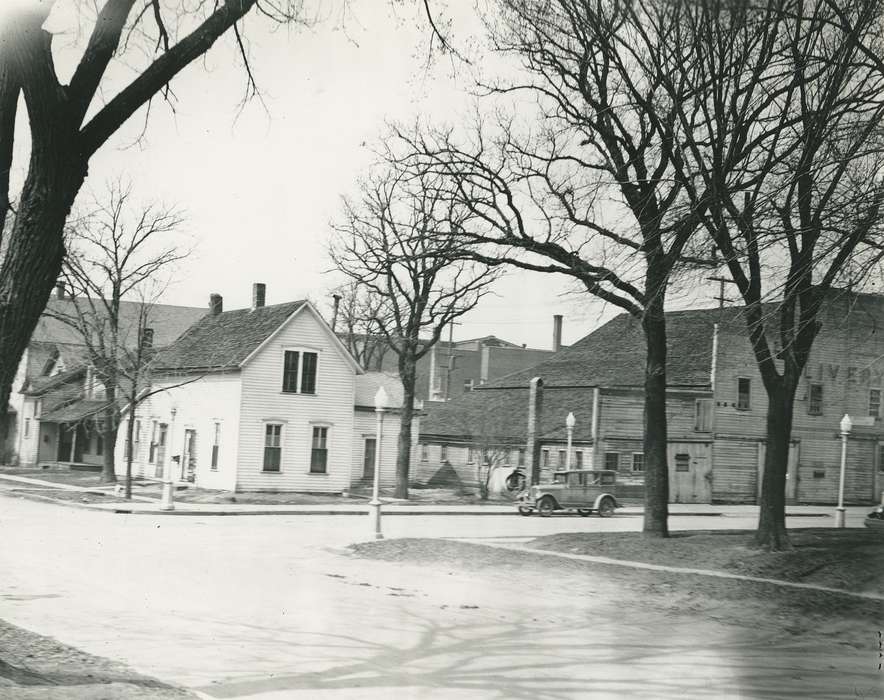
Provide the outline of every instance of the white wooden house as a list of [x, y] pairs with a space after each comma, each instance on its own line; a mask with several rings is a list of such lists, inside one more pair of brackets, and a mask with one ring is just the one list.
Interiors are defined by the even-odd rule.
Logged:
[[[375, 373], [366, 375], [310, 302], [302, 301], [264, 306], [264, 285], [254, 285], [252, 308], [222, 312], [220, 296], [214, 295], [210, 313], [194, 325], [158, 357], [150, 395], [134, 411], [133, 475], [157, 478], [170, 468], [175, 479], [191, 481], [202, 487], [234, 491], [342, 492], [372, 474], [364, 466], [376, 448], [373, 439], [374, 414], [365, 421], [365, 395], [382, 382], [394, 397], [397, 379]], [[395, 465], [401, 391], [385, 418], [386, 434], [381, 447], [381, 478], [390, 484]], [[119, 433], [116, 458], [118, 474], [126, 472], [125, 420]]]

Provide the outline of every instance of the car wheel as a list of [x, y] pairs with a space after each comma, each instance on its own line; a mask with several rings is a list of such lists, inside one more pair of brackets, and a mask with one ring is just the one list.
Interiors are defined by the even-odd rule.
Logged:
[[539, 502], [537, 506], [539, 513], [542, 517], [549, 517], [555, 509], [555, 500], [550, 496], [544, 496]]
[[577, 512], [581, 517], [586, 517], [590, 516], [592, 511], [589, 509], [578, 509]]
[[519, 514], [523, 516], [528, 516], [532, 515], [533, 511], [533, 509], [529, 507], [523, 506], [519, 506], [518, 509]]
[[613, 499], [609, 497], [605, 497], [600, 501], [598, 509], [598, 513], [600, 517], [610, 517], [614, 515], [616, 505]]

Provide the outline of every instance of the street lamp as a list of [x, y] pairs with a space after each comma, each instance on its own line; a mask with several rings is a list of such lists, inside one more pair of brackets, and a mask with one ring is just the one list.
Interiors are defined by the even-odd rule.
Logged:
[[[160, 509], [164, 511], [170, 511], [174, 510], [174, 488], [172, 472], [172, 465], [168, 463], [163, 465], [163, 488]], [[173, 406], [170, 411], [171, 419], [169, 433], [166, 437], [166, 442], [167, 450], [164, 451], [163, 459], [166, 460], [165, 452], [167, 451], [169, 446], [174, 445], [173, 439], [174, 435], [174, 425], [177, 412], [177, 408]]]
[[381, 450], [384, 414], [388, 403], [388, 396], [382, 385], [376, 393], [374, 399], [377, 422], [376, 427], [376, 440], [372, 498], [369, 504], [371, 520], [373, 527], [375, 539], [383, 539], [381, 528], [381, 503], [379, 499], [380, 470], [381, 466]]
[[848, 436], [852, 429], [852, 422], [849, 415], [845, 414], [840, 422], [840, 430], [842, 442], [838, 500], [835, 517], [835, 527], [840, 528], [845, 528], [845, 509], [843, 503], [846, 465], [847, 445]]
[[570, 470], [571, 463], [572, 441], [573, 431], [576, 420], [573, 413], [570, 411], [566, 418], [567, 443], [566, 462], [566, 471]]

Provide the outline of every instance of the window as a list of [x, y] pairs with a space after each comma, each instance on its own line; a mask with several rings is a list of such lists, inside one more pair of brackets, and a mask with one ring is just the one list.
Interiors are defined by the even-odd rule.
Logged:
[[707, 432], [711, 430], [712, 406], [712, 399], [697, 399], [695, 403], [695, 425], [694, 430], [697, 432]]
[[210, 470], [217, 470], [218, 464], [218, 459], [220, 440], [221, 424], [218, 422], [214, 422], [214, 434], [211, 455]]
[[541, 468], [548, 468], [550, 459], [550, 453], [548, 449], [542, 449], [541, 452]]
[[136, 447], [135, 452], [137, 455], [138, 453], [137, 445], [138, 446], [140, 442], [141, 428], [141, 421], [136, 419], [133, 434], [133, 442]]
[[158, 421], [151, 421], [151, 433], [149, 449], [149, 463], [156, 463], [157, 441]]
[[283, 384], [282, 391], [294, 393], [297, 392], [297, 385], [300, 353], [296, 351], [285, 351], [284, 356]]
[[567, 455], [566, 450], [558, 450], [558, 469], [565, 469], [567, 465]]
[[318, 358], [318, 354], [314, 352], [287, 351], [284, 354], [283, 380], [282, 391], [288, 393], [316, 394], [316, 381]]
[[426, 444], [421, 444], [421, 461], [427, 462], [429, 458], [429, 446]]
[[24, 423], [24, 437], [29, 437], [30, 433], [30, 418], [25, 418]]
[[317, 353], [309, 352], [303, 353], [303, 364], [301, 380], [301, 393], [308, 394], [315, 394], [316, 390], [317, 359], [318, 357]]
[[632, 454], [632, 463], [631, 468], [632, 472], [644, 472], [644, 453], [637, 452]]
[[619, 467], [619, 453], [613, 452], [605, 452], [604, 459], [605, 469], [610, 470], [617, 470]]
[[312, 433], [312, 447], [311, 454], [310, 473], [319, 473], [323, 474], [327, 472], [327, 458], [328, 454], [327, 443], [328, 427], [314, 426]]
[[267, 424], [265, 427], [265, 442], [263, 466], [263, 471], [276, 472], [280, 472], [281, 456], [281, 424]]
[[471, 447], [468, 450], [468, 463], [473, 464], [477, 463], [478, 459], [478, 449]]
[[575, 465], [576, 469], [583, 469], [584, 465], [583, 458], [583, 451], [578, 449], [575, 453]]
[[526, 448], [518, 448], [518, 454], [517, 463], [519, 467], [525, 467]]
[[738, 378], [737, 399], [737, 404], [736, 408], [739, 410], [750, 410], [750, 405], [751, 380], [748, 378]]
[[823, 411], [823, 384], [810, 384], [809, 391], [809, 396], [808, 413], [811, 415], [822, 415]]
[[869, 416], [878, 417], [880, 416], [881, 406], [881, 389], [869, 389]]
[[[129, 421], [127, 421], [125, 430], [123, 443], [124, 449], [123, 456], [124, 460], [128, 460], [130, 456], [130, 447], [128, 437], [128, 429]], [[134, 432], [133, 434], [133, 443], [134, 441]]]
[[448, 460], [448, 447], [445, 443], [440, 446], [440, 461], [445, 462]]
[[686, 472], [690, 471], [690, 455], [686, 453], [679, 453], [675, 455], [675, 472]]

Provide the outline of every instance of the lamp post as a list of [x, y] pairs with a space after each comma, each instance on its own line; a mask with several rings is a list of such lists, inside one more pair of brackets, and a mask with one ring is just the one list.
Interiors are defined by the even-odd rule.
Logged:
[[571, 464], [572, 442], [573, 431], [576, 420], [572, 412], [569, 412], [566, 418], [567, 444], [566, 461], [566, 471], [570, 470]]
[[383, 539], [381, 528], [381, 503], [379, 499], [380, 470], [381, 466], [381, 450], [384, 414], [388, 403], [388, 396], [382, 385], [376, 393], [374, 398], [377, 423], [376, 424], [376, 438], [372, 498], [369, 504], [370, 508], [370, 515], [375, 539]]
[[[173, 470], [172, 463], [163, 464], [163, 488], [160, 509], [164, 511], [170, 511], [174, 510], [174, 487], [172, 471]], [[174, 426], [177, 409], [176, 407], [172, 407], [170, 412], [171, 418], [169, 433], [166, 437], [167, 452], [169, 446], [174, 444], [173, 440]], [[166, 455], [164, 450], [163, 460], [166, 460]]]
[[840, 422], [840, 431], [842, 443], [839, 484], [838, 501], [835, 517], [835, 527], [840, 528], [845, 528], [845, 509], [843, 504], [847, 448], [847, 440], [852, 428], [852, 422], [849, 415], [845, 414]]

